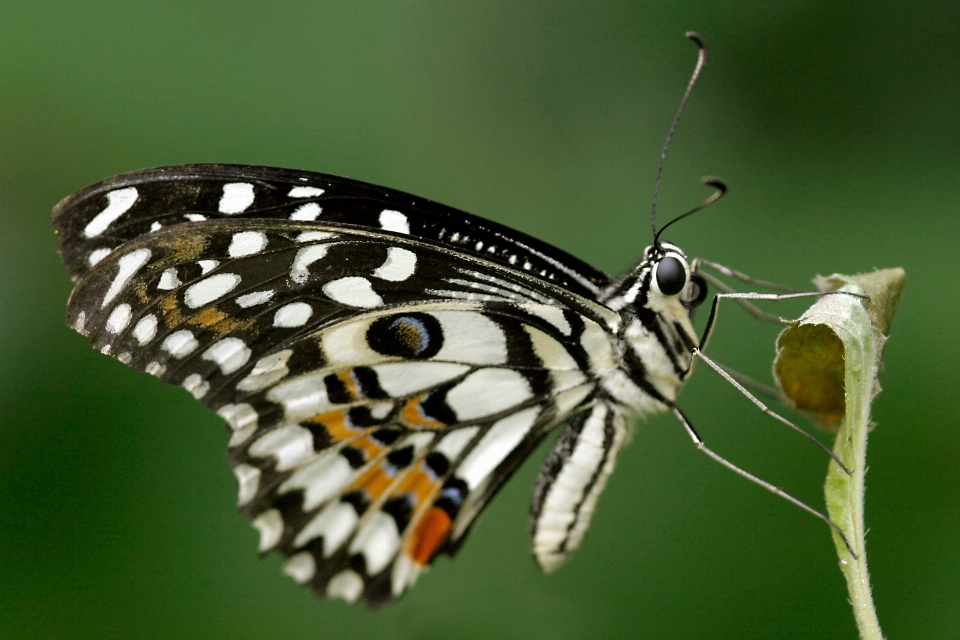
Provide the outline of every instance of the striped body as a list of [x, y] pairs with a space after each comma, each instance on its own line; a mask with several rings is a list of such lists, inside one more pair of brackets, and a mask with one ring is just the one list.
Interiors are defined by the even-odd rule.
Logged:
[[[260, 552], [278, 549], [288, 557], [284, 571], [321, 594], [378, 606], [402, 594], [439, 552], [454, 553], [485, 506], [514, 470], [552, 431], [561, 431], [535, 484], [531, 521], [533, 552], [543, 570], [557, 569], [581, 543], [598, 500], [636, 416], [670, 408], [691, 369], [691, 350], [698, 345], [689, 315], [706, 291], [691, 278], [683, 252], [666, 242], [649, 246], [636, 269], [616, 281], [557, 249], [494, 223], [406, 194], [327, 175], [260, 167], [189, 165], [125, 174], [90, 187], [59, 203], [54, 216], [64, 261], [76, 281], [67, 321], [105, 354], [186, 390], [225, 419], [230, 429], [229, 458], [239, 482], [239, 505], [260, 532]], [[668, 263], [678, 275], [665, 293], [659, 265]]]

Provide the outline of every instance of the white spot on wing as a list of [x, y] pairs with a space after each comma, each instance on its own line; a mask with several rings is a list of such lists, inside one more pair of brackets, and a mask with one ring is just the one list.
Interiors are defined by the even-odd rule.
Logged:
[[550, 305], [531, 303], [524, 303], [520, 305], [524, 310], [544, 320], [560, 330], [562, 334], [568, 336], [572, 334], [572, 329], [564, 314], [563, 309]]
[[255, 365], [250, 374], [238, 383], [237, 389], [241, 391], [248, 391], [252, 392], [259, 391], [277, 382], [288, 374], [289, 370], [286, 364], [293, 352], [290, 348], [261, 358]]
[[98, 248], [90, 253], [88, 257], [88, 265], [92, 267], [98, 263], [113, 251], [109, 248]]
[[151, 224], [150, 229], [150, 231], [153, 232], [159, 231], [162, 227], [161, 223], [157, 221], [155, 221]]
[[162, 345], [163, 349], [171, 354], [175, 358], [180, 359], [193, 352], [199, 345], [192, 332], [188, 330], [181, 330], [169, 335], [164, 341]]
[[119, 305], [113, 309], [106, 322], [106, 328], [110, 333], [117, 334], [124, 330], [128, 325], [132, 317], [132, 311], [129, 304], [124, 303]]
[[142, 318], [135, 326], [133, 330], [133, 335], [140, 345], [146, 344], [155, 336], [157, 328], [157, 317], [151, 314]]
[[246, 403], [240, 403], [236, 404], [228, 404], [221, 407], [217, 412], [228, 424], [233, 432], [228, 446], [233, 447], [243, 443], [254, 433], [258, 425], [258, 415], [251, 405]]
[[299, 221], [315, 221], [322, 212], [322, 208], [316, 203], [304, 203], [291, 213], [290, 220]]
[[241, 279], [239, 275], [230, 273], [219, 273], [200, 281], [187, 288], [184, 295], [184, 301], [189, 308], [198, 308], [227, 294], [239, 285]]
[[451, 461], [456, 459], [462, 451], [472, 440], [479, 430], [476, 426], [457, 429], [443, 437], [435, 448], [435, 451], [442, 453]]
[[309, 278], [309, 266], [323, 258], [330, 248], [331, 244], [318, 244], [308, 246], [301, 249], [297, 252], [292, 265], [290, 273], [290, 277], [295, 283], [302, 284]]
[[216, 363], [224, 375], [228, 375], [238, 370], [247, 363], [251, 355], [251, 350], [244, 341], [236, 337], [227, 337], [213, 344], [203, 353], [202, 359]]
[[209, 390], [210, 386], [199, 374], [193, 373], [186, 377], [182, 382], [182, 386], [194, 396], [198, 400], [204, 397]]
[[238, 481], [238, 506], [242, 506], [250, 502], [256, 495], [259, 485], [261, 473], [260, 469], [246, 464], [239, 464], [232, 469]]
[[324, 189], [308, 186], [297, 186], [290, 189], [288, 197], [296, 198], [317, 197], [324, 193]]
[[354, 603], [362, 593], [364, 585], [362, 577], [351, 569], [345, 569], [333, 577], [327, 585], [326, 594], [329, 598], [340, 597], [350, 603]]
[[360, 308], [373, 308], [383, 305], [383, 300], [372, 288], [370, 281], [365, 278], [356, 276], [350, 276], [328, 282], [323, 287], [323, 292], [333, 300], [349, 306]]
[[432, 359], [453, 361], [475, 364], [501, 364], [506, 362], [507, 358], [506, 338], [501, 328], [491, 319], [478, 312], [446, 311], [441, 310], [430, 313], [441, 323], [443, 338], [443, 345], [440, 350]]
[[118, 272], [111, 284], [101, 304], [101, 308], [104, 307], [115, 298], [134, 275], [144, 266], [151, 256], [151, 251], [146, 248], [141, 248], [123, 256], [118, 261]]
[[253, 443], [248, 450], [250, 455], [263, 458], [273, 456], [276, 460], [276, 468], [278, 472], [288, 470], [299, 464], [313, 453], [313, 437], [310, 431], [298, 425], [288, 425], [269, 431]]
[[391, 210], [383, 210], [378, 218], [382, 229], [399, 233], [406, 234], [410, 234], [409, 222], [407, 216], [399, 211]]
[[533, 396], [527, 379], [514, 370], [489, 368], [478, 370], [468, 376], [448, 392], [446, 397], [447, 403], [460, 420], [469, 420], [497, 413], [515, 406]]
[[240, 296], [236, 300], [237, 304], [244, 309], [268, 302], [273, 297], [275, 292], [271, 290], [254, 292]]
[[296, 238], [296, 242], [304, 242], [321, 240], [334, 238], [338, 237], [338, 234], [332, 232], [322, 231], [306, 231], [299, 234]]
[[313, 555], [309, 552], [304, 551], [291, 556], [285, 563], [282, 570], [284, 574], [288, 575], [300, 584], [304, 584], [310, 581], [314, 577], [316, 570], [316, 564]]
[[255, 231], [246, 231], [234, 234], [229, 245], [228, 252], [231, 257], [239, 257], [256, 254], [262, 251], [267, 246], [267, 237], [263, 232]]
[[384, 359], [369, 347], [365, 336], [371, 322], [353, 322], [342, 323], [323, 332], [321, 340], [324, 353], [327, 357], [327, 366], [353, 366], [357, 364], [373, 362]]
[[579, 372], [579, 366], [564, 346], [547, 334], [529, 325], [523, 325], [530, 338], [534, 351], [543, 364], [544, 368], [556, 370], [575, 370]]
[[184, 216], [188, 221], [195, 222], [203, 221], [207, 220], [207, 217], [201, 214], [192, 213], [184, 214]]
[[306, 324], [312, 314], [313, 310], [309, 304], [302, 302], [292, 302], [278, 309], [274, 316], [273, 325], [280, 328], [293, 328], [300, 327]]
[[269, 509], [261, 514], [253, 520], [252, 524], [260, 533], [259, 551], [262, 553], [270, 550], [278, 543], [282, 535], [284, 526], [281, 514], [277, 509]]
[[[354, 472], [348, 461], [337, 451], [330, 451], [294, 472], [279, 488], [280, 494], [296, 490], [303, 490], [303, 511], [309, 512], [341, 492], [348, 484]], [[327, 527], [327, 521], [319, 516], [298, 535], [295, 545], [299, 546], [309, 541], [316, 534], [310, 532], [310, 527]], [[333, 548], [327, 547], [330, 552]], [[356, 515], [351, 506], [351, 511]]]
[[179, 279], [177, 271], [175, 268], [171, 267], [164, 270], [157, 285], [157, 288], [163, 290], [172, 290], [181, 285], [181, 281]]
[[521, 441], [531, 428], [538, 414], [539, 407], [532, 407], [501, 419], [494, 424], [465, 458], [457, 470], [457, 475], [464, 480], [471, 489], [479, 485], [507, 456]]
[[254, 188], [252, 184], [246, 183], [228, 183], [223, 185], [223, 193], [219, 203], [218, 209], [220, 213], [227, 215], [235, 215], [243, 212], [254, 202]]
[[382, 511], [377, 511], [371, 515], [366, 523], [358, 532], [350, 546], [350, 553], [361, 552], [365, 557], [367, 574], [376, 575], [386, 567], [396, 552], [399, 542], [399, 534], [393, 517]]
[[[330, 408], [323, 379], [326, 374], [318, 373], [311, 373], [290, 380], [276, 386], [268, 392], [267, 399], [272, 402], [284, 404], [286, 418], [293, 420], [308, 417]], [[283, 370], [285, 376], [287, 371], [284, 365]], [[269, 385], [263, 385], [262, 389]]]
[[373, 271], [373, 275], [384, 280], [398, 282], [403, 281], [412, 276], [415, 270], [417, 261], [417, 256], [413, 252], [403, 248], [395, 247], [390, 247], [387, 251], [387, 257], [384, 263], [379, 267]]
[[206, 274], [219, 266], [219, 261], [215, 260], [200, 260], [196, 263], [200, 266], [202, 274]]
[[159, 363], [154, 360], [146, 365], [145, 372], [149, 374], [159, 378], [164, 374], [166, 370], [166, 366]]
[[391, 578], [391, 591], [394, 597], [401, 595], [406, 588], [414, 584], [422, 568], [405, 553], [402, 553], [398, 555], [393, 567]]
[[85, 227], [83, 233], [86, 238], [96, 237], [102, 233], [115, 221], [132, 207], [138, 198], [138, 193], [136, 187], [129, 187], [107, 192], [108, 206], [94, 217]]
[[392, 397], [401, 397], [434, 386], [463, 374], [471, 368], [466, 365], [455, 363], [433, 362], [392, 362], [373, 366], [372, 369], [376, 372], [380, 386]]

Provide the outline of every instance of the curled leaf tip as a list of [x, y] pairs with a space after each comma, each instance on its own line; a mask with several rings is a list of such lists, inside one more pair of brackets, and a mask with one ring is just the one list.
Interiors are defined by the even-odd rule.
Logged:
[[795, 408], [810, 414], [820, 426], [834, 432], [846, 413], [844, 380], [845, 375], [844, 343], [841, 334], [855, 339], [862, 332], [856, 325], [846, 326], [845, 320], [855, 307], [864, 309], [869, 316], [869, 325], [878, 330], [881, 348], [889, 331], [905, 283], [905, 271], [899, 267], [850, 276], [838, 274], [816, 277], [814, 282], [821, 292], [845, 291], [856, 295], [849, 296], [837, 295], [821, 297], [798, 321], [789, 322], [777, 340], [777, 353], [774, 363], [774, 377]]

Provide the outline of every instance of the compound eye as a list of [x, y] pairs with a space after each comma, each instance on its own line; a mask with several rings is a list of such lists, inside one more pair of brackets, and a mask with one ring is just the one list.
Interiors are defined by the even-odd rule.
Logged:
[[684, 266], [679, 259], [668, 256], [659, 261], [656, 271], [656, 281], [661, 292], [666, 295], [675, 295], [681, 292], [685, 286], [687, 278]]

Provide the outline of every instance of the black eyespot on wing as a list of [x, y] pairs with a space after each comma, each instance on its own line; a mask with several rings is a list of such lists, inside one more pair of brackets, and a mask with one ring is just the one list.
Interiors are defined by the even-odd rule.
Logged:
[[671, 256], [667, 256], [658, 262], [656, 270], [656, 277], [658, 286], [661, 292], [666, 295], [674, 295], [682, 291], [686, 284], [686, 271], [682, 263], [678, 259]]
[[386, 355], [418, 360], [427, 359], [437, 354], [443, 345], [443, 335], [441, 325], [435, 317], [422, 313], [403, 313], [380, 318], [373, 322], [367, 331], [366, 337], [368, 344], [374, 351]]

